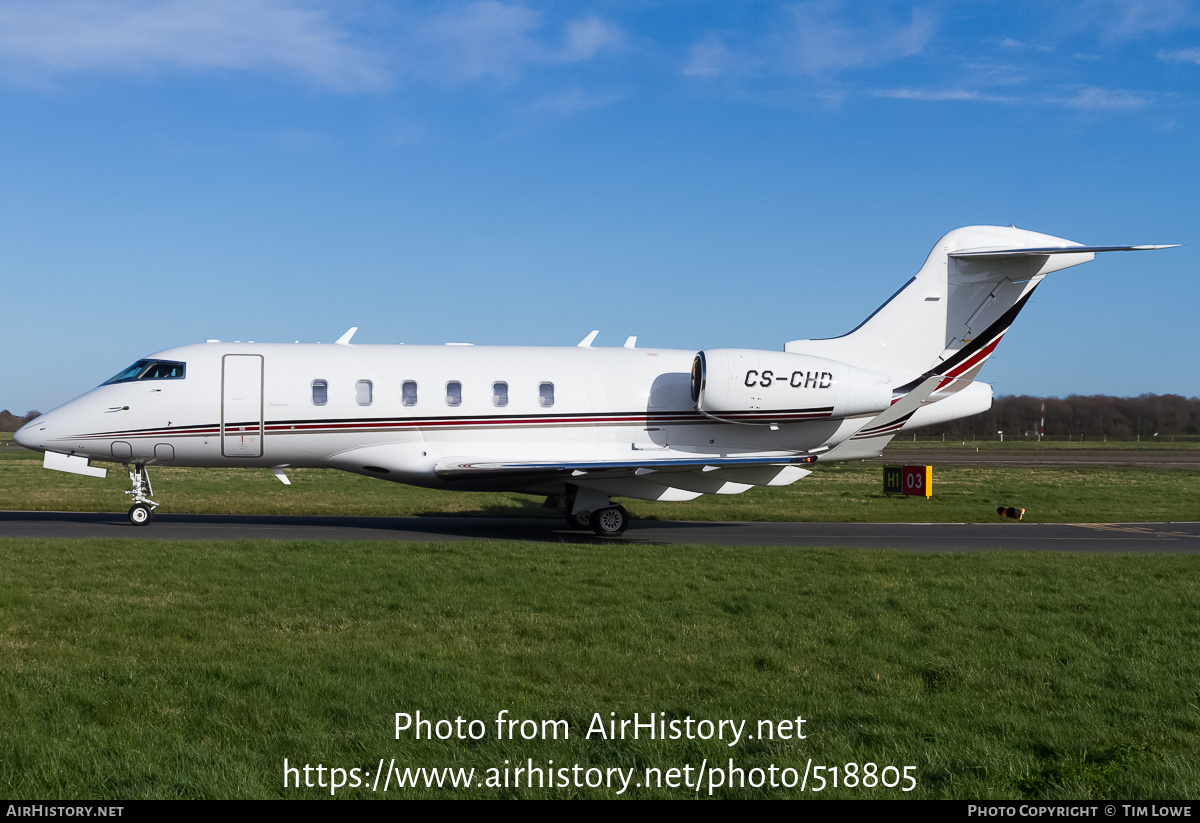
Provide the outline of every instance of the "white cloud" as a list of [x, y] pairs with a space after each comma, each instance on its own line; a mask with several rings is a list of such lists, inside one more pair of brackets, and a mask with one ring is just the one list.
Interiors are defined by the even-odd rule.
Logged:
[[596, 17], [570, 21], [565, 25], [561, 45], [548, 43], [541, 36], [544, 25], [542, 13], [524, 5], [503, 3], [496, 0], [475, 0], [470, 2], [454, 4], [415, 23], [408, 69], [415, 73], [431, 75], [450, 82], [473, 82], [487, 77], [509, 83], [532, 66], [584, 62], [604, 52], [618, 49], [625, 42], [621, 28]]
[[618, 27], [595, 16], [583, 20], [573, 21], [567, 25], [566, 38], [566, 45], [559, 58], [566, 62], [577, 62], [591, 59], [603, 51], [620, 49], [624, 42], [624, 34]]
[[[371, 6], [340, 4], [331, 0], [4, 0], [0, 5], [0, 78], [37, 85], [67, 74], [94, 73], [151, 74], [176, 71], [266, 72], [287, 75], [341, 92], [388, 88], [394, 79], [408, 77], [467, 84], [488, 78], [510, 82], [532, 67], [578, 64], [623, 49], [627, 36], [618, 25], [592, 14], [549, 25], [545, 14], [529, 3], [494, 0], [450, 0], [438, 3]], [[349, 9], [371, 9], [380, 25], [368, 32], [359, 20], [355, 30], [344, 17]]]
[[523, 66], [540, 57], [542, 51], [530, 35], [540, 26], [540, 14], [524, 7], [507, 5], [491, 0], [458, 5], [427, 18], [419, 24], [419, 31], [427, 57], [432, 60], [426, 67], [453, 79], [469, 81], [490, 75], [507, 79], [516, 74]]
[[803, 74], [814, 75], [827, 74], [847, 69], [875, 66], [911, 56], [921, 51], [932, 37], [936, 26], [934, 16], [922, 8], [913, 8], [908, 22], [892, 20], [887, 14], [875, 14], [874, 7], [869, 21], [863, 22], [853, 17], [853, 7], [834, 0], [820, 0], [794, 6], [789, 11], [793, 30], [782, 34], [785, 60], [789, 67]]
[[1017, 102], [1016, 98], [994, 95], [987, 95], [977, 91], [965, 90], [932, 90], [921, 88], [912, 89], [896, 89], [878, 90], [871, 92], [872, 96], [915, 101], [930, 102], [957, 101], [974, 101], [1008, 103]]
[[1175, 31], [1191, 22], [1195, 22], [1191, 0], [1085, 0], [1079, 6], [1071, 11], [1078, 21], [1100, 28], [1110, 37], [1121, 39], [1135, 38], [1147, 34], [1160, 34]]
[[1119, 112], [1142, 108], [1155, 102], [1155, 97], [1152, 93], [1085, 87], [1065, 96], [1040, 93], [1015, 94], [1001, 95], [965, 89], [934, 90], [923, 88], [901, 88], [870, 91], [871, 96], [893, 99], [926, 102], [952, 102], [973, 101], [990, 103], [1063, 106], [1088, 112]]
[[713, 78], [742, 72], [751, 65], [750, 61], [729, 48], [721, 37], [715, 34], [710, 34], [702, 41], [691, 47], [687, 61], [681, 71], [685, 76], [701, 78]]
[[1087, 111], [1120, 111], [1141, 108], [1154, 102], [1154, 96], [1147, 93], [1089, 87], [1085, 87], [1072, 95], [1057, 101], [1069, 107]]
[[[889, 4], [855, 4], [846, 0], [815, 0], [785, 6], [770, 15], [769, 30], [747, 38], [744, 32], [711, 32], [691, 47], [680, 71], [683, 75], [702, 79], [739, 76], [764, 78], [803, 75], [819, 80], [828, 80], [841, 71], [885, 65], [921, 52], [933, 36], [937, 27], [935, 16], [923, 8], [905, 9], [900, 17], [888, 12]], [[744, 45], [730, 46], [731, 39], [741, 41]]]
[[615, 104], [625, 98], [624, 94], [615, 92], [605, 93], [597, 93], [575, 88], [553, 95], [543, 97], [526, 108], [528, 112], [534, 114], [547, 114], [557, 117], [566, 117]]
[[1182, 49], [1174, 51], [1160, 51], [1156, 53], [1158, 58], [1175, 62], [1187, 62], [1200, 64], [1200, 48], [1192, 48], [1190, 49]]
[[13, 0], [0, 6], [0, 70], [11, 79], [37, 81], [67, 73], [96, 72], [146, 73], [165, 69], [285, 72], [336, 90], [376, 89], [386, 85], [388, 78], [380, 57], [353, 44], [350, 37], [317, 5], [290, 0], [210, 0], [202, 3], [185, 0], [107, 0], [101, 3], [84, 0]]

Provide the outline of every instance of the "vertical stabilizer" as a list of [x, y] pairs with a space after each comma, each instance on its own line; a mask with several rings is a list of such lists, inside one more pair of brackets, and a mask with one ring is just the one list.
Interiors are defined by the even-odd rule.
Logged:
[[1093, 260], [1093, 250], [1119, 250], [1133, 247], [1088, 247], [1052, 236], [1010, 227], [974, 226], [953, 230], [939, 241], [916, 276], [853, 331], [838, 338], [790, 341], [784, 350], [830, 358], [888, 374], [901, 392], [929, 374], [944, 375], [943, 387], [955, 379], [972, 380], [1046, 273]]

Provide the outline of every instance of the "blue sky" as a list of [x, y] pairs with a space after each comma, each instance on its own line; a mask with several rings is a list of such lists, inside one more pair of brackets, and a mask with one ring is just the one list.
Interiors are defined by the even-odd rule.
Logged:
[[1012, 224], [1089, 244], [1186, 243], [1180, 250], [1110, 255], [1047, 279], [980, 376], [1003, 394], [1200, 394], [1197, 335], [1200, 147], [1200, 5], [1179, 0], [1076, 0], [1072, 2], [707, 2], [696, 0], [563, 2], [329, 0], [0, 0], [0, 336], [7, 352], [0, 408], [49, 410], [150, 352], [205, 339], [330, 342], [356, 324], [358, 343], [573, 344], [598, 327], [597, 345], [618, 345], [635, 333], [643, 346], [780, 348], [789, 339], [833, 336], [851, 329], [915, 272], [941, 234], [965, 224]]

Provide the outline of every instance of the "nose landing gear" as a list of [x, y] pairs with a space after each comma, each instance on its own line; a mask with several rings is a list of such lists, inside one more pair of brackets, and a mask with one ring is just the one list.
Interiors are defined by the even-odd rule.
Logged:
[[132, 525], [144, 526], [152, 522], [154, 510], [159, 504], [148, 498], [153, 493], [149, 478], [144, 464], [132, 464], [129, 474], [133, 489], [124, 493], [132, 496], [133, 504], [128, 512], [128, 517]]

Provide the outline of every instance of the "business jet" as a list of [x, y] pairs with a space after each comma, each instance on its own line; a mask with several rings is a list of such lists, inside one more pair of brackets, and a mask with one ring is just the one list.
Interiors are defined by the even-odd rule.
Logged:
[[201, 343], [162, 351], [133, 363], [96, 388], [25, 425], [14, 437], [20, 445], [44, 452], [45, 468], [100, 477], [107, 471], [90, 461], [122, 463], [130, 472], [130, 523], [148, 525], [155, 509], [148, 466], [265, 467], [287, 484], [286, 468], [332, 468], [391, 481], [440, 489], [521, 492], [546, 496], [562, 508], [569, 526], [612, 537], [625, 531], [629, 515], [612, 497], [673, 501], [792, 483], [810, 474], [815, 463], [876, 457], [896, 433], [976, 414], [991, 408], [992, 389], [974, 379], [1046, 274], [1092, 260], [1097, 252], [1160, 249], [1168, 246], [1089, 246], [1013, 227], [972, 226], [951, 231], [938, 242], [917, 274], [859, 326], [839, 338], [788, 341], [782, 351], [736, 349], [674, 350], [639, 348], [631, 336], [622, 347], [594, 347], [595, 331], [573, 347], [356, 345], [353, 327], [334, 344]]

